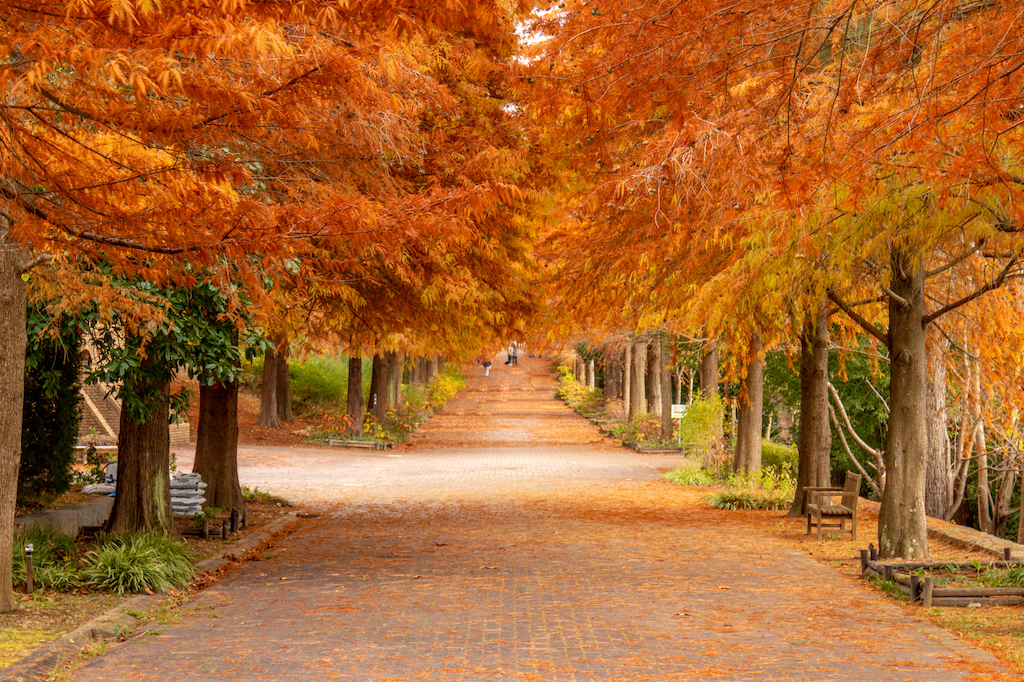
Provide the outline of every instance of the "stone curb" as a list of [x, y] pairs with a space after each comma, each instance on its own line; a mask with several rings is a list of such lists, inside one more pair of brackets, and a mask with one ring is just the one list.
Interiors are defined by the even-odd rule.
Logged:
[[[134, 635], [141, 624], [140, 618], [132, 614], [143, 614], [155, 609], [168, 597], [164, 594], [135, 596], [68, 633], [43, 645], [25, 657], [0, 671], [0, 682], [45, 682], [54, 669], [73, 652], [79, 650], [86, 644], [93, 641], [108, 641]], [[221, 557], [206, 559], [197, 563], [197, 575], [213, 573], [242, 561], [247, 554], [286, 530], [297, 518], [295, 511], [290, 513], [268, 524], [262, 529], [249, 534], [232, 544]]]
[[[1012, 560], [1024, 561], [1024, 545], [987, 534], [972, 528], [961, 526], [938, 519], [926, 518], [928, 537], [947, 542], [955, 546], [974, 551], [988, 552], [1001, 561], [1004, 557], [1005, 548], [1010, 548]], [[869, 510], [877, 516], [880, 507], [880, 503], [860, 498], [858, 508]]]

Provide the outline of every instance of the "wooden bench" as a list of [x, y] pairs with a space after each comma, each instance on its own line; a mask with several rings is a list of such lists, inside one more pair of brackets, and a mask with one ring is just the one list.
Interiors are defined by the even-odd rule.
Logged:
[[[811, 534], [812, 522], [817, 525], [817, 540], [822, 541], [822, 528], [838, 529], [838, 533], [851, 533], [851, 541], [856, 541], [857, 517], [857, 508], [861, 479], [861, 475], [847, 472], [844, 487], [838, 488], [805, 487], [807, 524], [807, 534]], [[851, 521], [850, 530], [846, 529], [845, 524], [847, 519]], [[840, 498], [839, 504], [835, 504], [836, 498]]]

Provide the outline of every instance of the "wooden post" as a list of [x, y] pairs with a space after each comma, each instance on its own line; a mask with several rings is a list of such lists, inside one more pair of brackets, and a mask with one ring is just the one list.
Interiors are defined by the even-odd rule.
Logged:
[[884, 579], [887, 581], [892, 581], [893, 579], [894, 568], [890, 565], [884, 565]]
[[910, 577], [910, 603], [913, 604], [921, 599], [921, 589], [920, 584], [921, 580], [920, 576], [913, 572]]
[[861, 574], [863, 575], [867, 569], [868, 562], [870, 559], [870, 551], [867, 549], [861, 549], [860, 552]]
[[932, 607], [933, 582], [933, 578], [929, 576], [924, 578], [921, 598], [923, 607], [928, 608]]
[[1010, 561], [1011, 559], [1011, 548], [1009, 547], [1004, 547], [1004, 560], [1006, 561]]

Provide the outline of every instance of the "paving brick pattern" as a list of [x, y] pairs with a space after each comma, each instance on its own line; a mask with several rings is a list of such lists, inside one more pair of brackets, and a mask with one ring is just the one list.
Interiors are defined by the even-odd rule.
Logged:
[[808, 680], [989, 680], [1005, 676], [995, 659], [928, 624], [827, 567], [729, 523], [707, 524], [695, 504], [664, 505], [675, 491], [656, 479], [672, 459], [640, 456], [602, 441], [593, 428], [552, 400], [553, 386], [542, 362], [521, 358], [519, 368], [493, 367], [489, 381], [473, 376], [468, 392], [426, 426], [415, 444], [393, 453], [247, 448], [240, 462], [243, 482], [323, 508], [325, 514], [254, 561], [247, 562], [183, 607], [181, 622], [115, 647], [77, 671], [73, 680], [357, 680], [361, 681]]

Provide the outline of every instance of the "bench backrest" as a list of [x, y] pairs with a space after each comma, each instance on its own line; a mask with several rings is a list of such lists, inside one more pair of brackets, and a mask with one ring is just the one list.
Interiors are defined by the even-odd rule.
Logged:
[[852, 509], [856, 508], [859, 495], [861, 479], [861, 475], [856, 473], [847, 472], [843, 491], [842, 502], [842, 506]]

